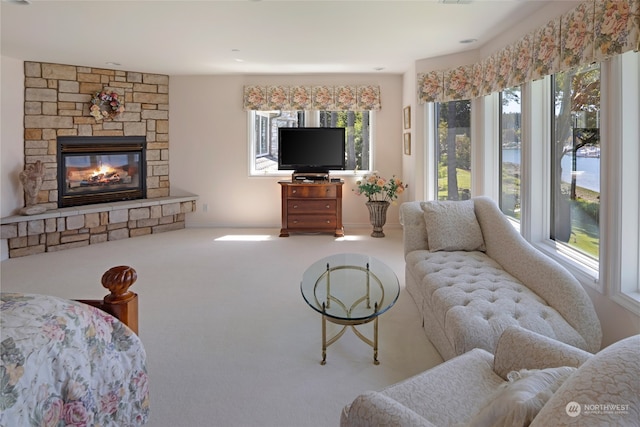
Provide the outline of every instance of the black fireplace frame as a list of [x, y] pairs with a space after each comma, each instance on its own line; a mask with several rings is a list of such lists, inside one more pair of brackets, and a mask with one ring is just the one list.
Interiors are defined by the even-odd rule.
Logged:
[[[57, 138], [58, 186], [58, 208], [110, 202], [142, 199], [146, 198], [146, 136], [61, 136]], [[139, 178], [139, 185], [134, 189], [122, 189], [111, 191], [90, 192], [79, 194], [66, 194], [64, 190], [66, 180], [62, 154], [86, 154], [107, 155], [114, 153], [140, 153]]]

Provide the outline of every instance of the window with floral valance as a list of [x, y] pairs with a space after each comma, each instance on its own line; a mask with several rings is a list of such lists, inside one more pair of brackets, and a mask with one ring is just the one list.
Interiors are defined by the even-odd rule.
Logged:
[[268, 86], [251, 85], [244, 87], [243, 106], [245, 111], [253, 110], [260, 111], [287, 110], [356, 111], [381, 110], [380, 86], [362, 85], [350, 85], [330, 86], [326, 85], [298, 86], [284, 86], [280, 85]]
[[420, 103], [470, 99], [482, 96], [581, 65], [604, 60], [631, 50], [640, 50], [640, 0], [590, 0], [581, 3], [568, 12], [527, 34], [513, 44], [506, 46], [478, 63], [462, 66], [447, 70], [419, 73], [417, 77], [418, 99]]

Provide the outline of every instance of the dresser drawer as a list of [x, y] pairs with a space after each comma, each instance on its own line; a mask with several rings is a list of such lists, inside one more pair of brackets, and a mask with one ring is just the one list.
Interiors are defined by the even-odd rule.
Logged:
[[323, 181], [316, 183], [308, 183], [285, 181], [280, 181], [281, 189], [282, 213], [282, 226], [279, 237], [287, 237], [292, 233], [326, 232], [338, 237], [344, 236], [342, 221], [342, 181]]
[[299, 185], [301, 186], [294, 185], [288, 186], [287, 189], [288, 198], [336, 198], [337, 194], [337, 189], [335, 185], [310, 184], [312, 185]]
[[303, 199], [299, 200], [287, 200], [289, 214], [292, 215], [304, 213], [305, 214], [316, 214], [335, 213], [337, 205], [337, 201], [335, 199], [323, 200], [308, 200]]
[[322, 216], [308, 215], [289, 215], [287, 222], [287, 227], [291, 229], [312, 228], [322, 228], [327, 229], [336, 228], [337, 218], [334, 214], [333, 216], [327, 215]]

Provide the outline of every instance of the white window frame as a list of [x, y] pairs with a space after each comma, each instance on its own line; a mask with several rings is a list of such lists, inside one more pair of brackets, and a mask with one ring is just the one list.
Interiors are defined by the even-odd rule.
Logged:
[[638, 221], [640, 210], [640, 173], [637, 168], [640, 163], [640, 149], [637, 143], [640, 138], [640, 128], [636, 119], [640, 114], [640, 102], [637, 96], [639, 92], [640, 55], [636, 53], [628, 56], [619, 56], [601, 63], [601, 112], [601, 131], [607, 143], [602, 145], [601, 170], [601, 213], [600, 217], [601, 253], [598, 261], [556, 243], [550, 239], [550, 195], [551, 103], [551, 77], [527, 83], [523, 87], [523, 136], [522, 203], [521, 234], [538, 248], [559, 262], [574, 274], [581, 283], [603, 294], [610, 295], [615, 302], [635, 313], [640, 313], [640, 228]]
[[485, 143], [485, 141], [498, 141], [500, 131], [499, 120], [499, 98], [498, 93], [493, 93], [484, 97], [473, 99], [471, 108], [472, 144], [471, 148], [472, 168], [471, 189], [474, 196], [482, 194], [495, 200], [499, 199], [499, 151], [496, 143]]
[[612, 148], [607, 154], [607, 165], [610, 169], [604, 181], [611, 197], [606, 199], [607, 237], [606, 247], [610, 249], [604, 256], [602, 269], [605, 282], [610, 284], [606, 290], [617, 303], [634, 312], [640, 312], [640, 226], [638, 220], [640, 216], [640, 173], [637, 168], [640, 163], [640, 125], [637, 120], [640, 115], [640, 101], [637, 96], [640, 91], [640, 54], [636, 52], [630, 52], [615, 57], [608, 61], [607, 74], [610, 78], [607, 92], [612, 106], [606, 120], [610, 125], [609, 134]]
[[425, 172], [424, 177], [425, 181], [424, 190], [424, 200], [437, 200], [437, 173], [438, 167], [437, 163], [432, 160], [436, 158], [436, 156], [438, 140], [437, 133], [433, 128], [435, 121], [436, 114], [435, 107], [435, 103], [426, 103], [424, 110], [425, 115], [424, 117], [426, 125], [425, 140], [425, 145], [426, 145], [422, 161], [423, 161]]
[[599, 280], [598, 262], [576, 250], [561, 245], [550, 239], [551, 219], [551, 129], [552, 125], [551, 77], [547, 76], [543, 79], [522, 84], [522, 125], [521, 214], [520, 229], [522, 236], [539, 249], [562, 264], [583, 283], [600, 291]]

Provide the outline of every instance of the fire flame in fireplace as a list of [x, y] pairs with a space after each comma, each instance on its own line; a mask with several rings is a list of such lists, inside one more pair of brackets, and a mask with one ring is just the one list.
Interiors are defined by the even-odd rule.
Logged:
[[93, 172], [92, 175], [92, 176], [96, 176], [101, 174], [104, 175], [108, 173], [113, 170], [110, 166], [106, 165], [101, 165], [101, 167]]
[[71, 170], [67, 172], [67, 188], [72, 189], [82, 187], [104, 186], [117, 185], [127, 185], [132, 183], [132, 177], [129, 173], [129, 167], [115, 167], [108, 164], [100, 163], [89, 168], [83, 169]]
[[121, 178], [118, 172], [108, 165], [101, 165], [100, 168], [94, 171], [88, 181], [94, 184], [106, 184], [115, 183], [119, 182]]

